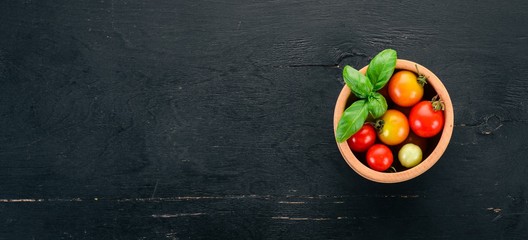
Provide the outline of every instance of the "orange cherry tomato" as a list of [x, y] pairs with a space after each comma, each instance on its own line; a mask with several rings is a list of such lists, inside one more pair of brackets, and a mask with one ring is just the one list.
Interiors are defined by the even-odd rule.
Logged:
[[378, 127], [378, 136], [380, 141], [388, 145], [397, 145], [403, 142], [407, 137], [409, 133], [409, 126], [407, 118], [404, 114], [397, 110], [389, 109], [381, 118], [381, 124], [378, 124], [377, 129]]
[[424, 93], [423, 84], [420, 83], [415, 73], [410, 71], [402, 70], [397, 72], [393, 75], [389, 81], [388, 88], [388, 92], [390, 97], [394, 103], [400, 106], [405, 107], [409, 107], [414, 105], [419, 102], [422, 98]]

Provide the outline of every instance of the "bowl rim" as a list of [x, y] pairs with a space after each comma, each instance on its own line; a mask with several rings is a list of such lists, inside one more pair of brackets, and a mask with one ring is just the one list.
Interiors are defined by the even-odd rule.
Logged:
[[[379, 172], [371, 169], [355, 157], [346, 141], [340, 143], [336, 141], [339, 149], [343, 157], [349, 166], [357, 173], [361, 176], [372, 181], [382, 183], [396, 183], [406, 181], [414, 178], [422, 174], [429, 169], [438, 161], [445, 151], [452, 135], [454, 123], [454, 116], [453, 105], [447, 90], [441, 81], [432, 71], [421, 65], [412, 61], [397, 58], [395, 70], [408, 70], [416, 73], [416, 67], [418, 67], [420, 73], [427, 77], [429, 86], [430, 84], [445, 104], [444, 115], [445, 121], [441, 136], [437, 145], [428, 157], [415, 167], [400, 172], [392, 173]], [[333, 122], [334, 128], [334, 136], [335, 136], [337, 125], [345, 109], [347, 101], [351, 94], [350, 88], [345, 83], [338, 97], [334, 111], [334, 118]], [[359, 70], [363, 75], [367, 72], [368, 65]]]

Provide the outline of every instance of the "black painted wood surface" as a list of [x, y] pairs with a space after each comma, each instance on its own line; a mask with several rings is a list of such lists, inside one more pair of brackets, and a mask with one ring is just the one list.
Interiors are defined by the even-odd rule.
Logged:
[[[525, 142], [528, 131], [528, 27], [528, 1], [521, 1], [310, 1], [50, 1], [0, 1], [0, 239], [427, 239], [528, 239], [528, 149]], [[455, 128], [451, 143], [441, 160], [424, 175], [405, 183], [388, 185], [373, 183], [362, 178], [347, 166], [336, 147], [332, 127], [333, 107], [342, 86], [341, 69], [346, 63], [359, 68], [367, 64], [370, 58], [384, 48], [397, 49], [400, 58], [419, 62], [437, 74], [449, 90], [455, 109]]]

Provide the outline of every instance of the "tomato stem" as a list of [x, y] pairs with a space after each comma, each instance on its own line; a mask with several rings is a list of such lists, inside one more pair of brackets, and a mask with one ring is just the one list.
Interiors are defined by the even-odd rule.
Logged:
[[376, 132], [381, 132], [383, 128], [384, 124], [384, 121], [382, 119], [378, 119], [374, 124], [374, 128], [378, 131]]
[[445, 109], [445, 105], [444, 103], [440, 98], [438, 94], [432, 98], [431, 102], [433, 109], [435, 112], [440, 110], [444, 111]]
[[427, 77], [426, 77], [422, 74], [420, 72], [418, 68], [418, 66], [416, 63], [415, 65], [417, 72], [418, 75], [417, 80], [419, 84], [423, 87], [426, 83], [427, 85]]

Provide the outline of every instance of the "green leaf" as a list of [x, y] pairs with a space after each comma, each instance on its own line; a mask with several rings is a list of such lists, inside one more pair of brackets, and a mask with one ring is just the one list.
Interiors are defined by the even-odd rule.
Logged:
[[391, 49], [385, 49], [376, 55], [371, 61], [367, 70], [366, 76], [367, 76], [373, 86], [373, 90], [377, 91], [384, 87], [389, 80], [393, 73], [395, 68], [396, 63], [397, 55], [396, 51]]
[[368, 105], [366, 100], [358, 100], [345, 110], [338, 124], [336, 132], [336, 139], [338, 142], [342, 142], [348, 139], [360, 129], [364, 123], [367, 117], [368, 113]]
[[366, 98], [372, 91], [373, 87], [369, 79], [358, 71], [350, 66], [349, 67], [348, 65], [344, 67], [343, 72], [343, 76], [344, 80], [348, 87], [349, 87], [356, 97], [361, 98]]
[[387, 105], [386, 98], [385, 100], [384, 96], [377, 92], [375, 92], [370, 96], [368, 98], [368, 110], [371, 115], [376, 119], [384, 115], [387, 110], [388, 106]]

